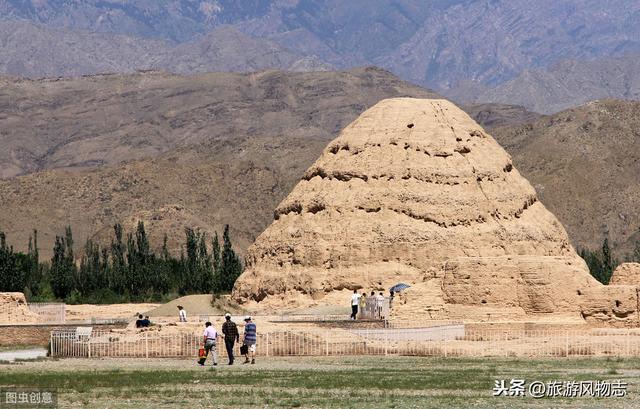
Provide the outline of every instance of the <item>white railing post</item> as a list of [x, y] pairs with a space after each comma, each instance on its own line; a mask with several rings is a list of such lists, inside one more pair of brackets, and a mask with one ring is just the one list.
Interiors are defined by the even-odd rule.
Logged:
[[328, 331], [325, 336], [325, 348], [326, 356], [329, 356], [329, 348]]
[[388, 352], [388, 335], [386, 331], [386, 330], [382, 329], [384, 330], [385, 337], [384, 338], [384, 343], [385, 347], [384, 351], [384, 355], [387, 356]]
[[509, 353], [509, 351], [507, 347], [506, 347], [508, 343], [509, 339], [509, 335], [507, 331], [505, 331], [504, 334], [504, 340], [503, 345], [505, 356], [505, 358], [508, 357]]
[[[461, 338], [443, 328], [432, 329], [406, 328], [362, 329], [330, 332], [325, 329], [312, 330], [264, 332], [260, 342], [267, 343], [261, 350], [266, 357], [285, 356], [379, 355], [391, 356], [397, 354], [439, 355], [446, 358], [460, 355], [471, 357], [483, 356], [506, 357], [513, 355], [518, 357], [531, 356], [535, 357], [556, 356], [572, 357], [579, 355], [599, 354], [604, 348], [617, 356], [637, 356], [640, 351], [635, 331], [629, 328], [612, 335], [595, 333], [590, 337], [588, 332], [564, 330], [526, 330], [484, 329], [468, 332]], [[172, 334], [162, 335], [146, 332], [134, 335], [127, 333], [110, 333], [95, 331], [89, 339], [85, 337], [78, 338], [75, 331], [50, 331], [49, 338], [51, 357], [86, 357], [92, 359], [100, 357], [135, 357], [149, 359], [153, 357], [190, 357], [199, 345], [198, 337], [191, 334]], [[601, 338], [613, 337], [613, 342], [604, 343]]]
[[631, 329], [627, 328], [626, 335], [626, 356], [631, 356], [630, 345], [630, 330]]
[[443, 346], [444, 356], [446, 359], [447, 355], [447, 342], [446, 337], [443, 336]]

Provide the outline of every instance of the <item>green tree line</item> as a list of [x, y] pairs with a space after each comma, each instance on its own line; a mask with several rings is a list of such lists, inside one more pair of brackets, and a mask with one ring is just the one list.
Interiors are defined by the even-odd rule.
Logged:
[[[597, 250], [579, 249], [578, 253], [585, 261], [589, 269], [591, 275], [603, 284], [608, 284], [616, 267], [620, 264], [619, 260], [613, 256], [608, 239], [605, 238], [601, 247]], [[630, 262], [635, 262], [640, 263], [640, 241], [636, 241], [633, 252], [625, 257], [625, 261]]]
[[179, 257], [172, 256], [167, 247], [168, 238], [166, 234], [159, 255], [151, 249], [143, 221], [139, 222], [134, 232], [125, 233], [121, 224], [115, 224], [110, 245], [102, 246], [89, 238], [84, 245], [81, 257], [76, 257], [72, 228], [67, 226], [64, 234], [56, 237], [51, 261], [39, 261], [37, 230], [30, 235], [27, 253], [17, 252], [7, 244], [6, 235], [0, 231], [0, 291], [21, 291], [32, 301], [64, 300], [69, 303], [103, 303], [158, 300], [174, 295], [229, 292], [243, 269], [242, 263], [233, 249], [228, 224], [224, 228], [221, 244], [217, 232], [210, 241], [205, 232], [189, 228], [185, 228], [185, 240]]

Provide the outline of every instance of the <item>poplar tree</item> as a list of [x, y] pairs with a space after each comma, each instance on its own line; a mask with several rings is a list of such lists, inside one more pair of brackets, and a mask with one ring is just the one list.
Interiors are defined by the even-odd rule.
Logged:
[[213, 283], [212, 287], [214, 293], [222, 292], [224, 285], [222, 273], [222, 268], [221, 249], [217, 232], [215, 231], [214, 236], [212, 243], [213, 265]]
[[6, 242], [6, 237], [4, 232], [0, 232], [0, 286], [3, 291], [22, 291], [23, 281], [24, 281], [22, 273], [17, 267], [16, 256], [12, 247], [8, 246]]
[[111, 272], [111, 287], [118, 293], [122, 294], [126, 288], [126, 271], [127, 269], [125, 259], [125, 250], [123, 242], [123, 230], [121, 224], [117, 223], [114, 226], [114, 233], [115, 239], [111, 245], [111, 257], [112, 261]]
[[225, 292], [230, 292], [234, 286], [235, 282], [242, 272], [242, 264], [239, 258], [233, 250], [231, 240], [230, 238], [229, 225], [225, 225], [223, 236], [222, 265], [221, 272], [223, 287], [220, 289]]
[[63, 299], [70, 295], [74, 287], [75, 265], [73, 261], [73, 250], [72, 248], [73, 242], [69, 226], [66, 231], [66, 237], [56, 236], [52, 260], [51, 258], [50, 281], [51, 287], [54, 294], [58, 299]]
[[609, 245], [608, 239], [606, 237], [603, 242], [602, 249], [602, 278], [601, 282], [604, 284], [608, 284], [612, 275], [613, 271], [615, 267], [614, 262]]

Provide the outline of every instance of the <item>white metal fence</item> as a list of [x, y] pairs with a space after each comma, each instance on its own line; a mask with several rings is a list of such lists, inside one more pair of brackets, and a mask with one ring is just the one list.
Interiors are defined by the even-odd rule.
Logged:
[[311, 322], [334, 321], [350, 321], [350, 310], [348, 313], [340, 314], [327, 314], [323, 315], [305, 314], [289, 314], [269, 317], [269, 321], [274, 322]]
[[[631, 330], [575, 331], [481, 330], [468, 331], [459, 326], [448, 326], [439, 328], [385, 329], [359, 330], [329, 329], [262, 332], [258, 335], [257, 354], [261, 356], [327, 356], [350, 355], [397, 355], [475, 357], [560, 357], [583, 356], [640, 356], [640, 332]], [[51, 332], [51, 355], [58, 357], [119, 357], [142, 358], [169, 357], [196, 357], [198, 349], [202, 343], [202, 337], [196, 334], [162, 333], [155, 331], [132, 333], [101, 331], [93, 331], [90, 336], [81, 336], [76, 330]], [[217, 347], [220, 357], [226, 356], [224, 341], [219, 339]], [[236, 354], [239, 348], [236, 344]]]
[[388, 319], [390, 315], [390, 300], [388, 297], [366, 296], [364, 302], [359, 306], [358, 317], [360, 319]]
[[45, 323], [64, 323], [66, 319], [66, 305], [63, 303], [27, 303], [28, 307], [30, 311], [36, 313], [40, 317], [40, 322]]
[[[28, 323], [34, 317], [28, 313], [37, 314], [37, 323], [64, 323], [66, 315], [64, 303], [29, 303], [25, 304], [20, 302], [8, 302], [0, 305], [0, 323], [9, 323], [13, 324]], [[28, 319], [26, 322], [25, 317]]]

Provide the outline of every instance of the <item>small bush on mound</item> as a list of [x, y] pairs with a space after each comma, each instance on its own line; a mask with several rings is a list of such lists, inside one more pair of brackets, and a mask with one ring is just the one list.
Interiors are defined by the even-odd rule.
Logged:
[[244, 313], [245, 309], [237, 303], [231, 299], [229, 295], [213, 294], [211, 301], [211, 306], [216, 309], [227, 312]]

